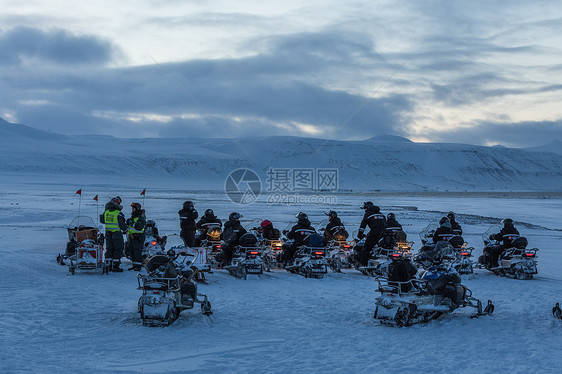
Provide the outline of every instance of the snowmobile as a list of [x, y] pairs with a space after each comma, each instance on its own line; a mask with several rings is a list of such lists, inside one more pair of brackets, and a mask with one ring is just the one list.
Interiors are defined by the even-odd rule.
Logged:
[[[334, 272], [341, 272], [341, 268], [351, 268], [352, 264], [349, 256], [353, 254], [353, 248], [355, 245], [355, 241], [348, 241], [349, 235], [345, 229], [342, 229], [335, 232], [332, 240], [328, 240], [324, 248], [326, 253], [326, 260], [330, 269]], [[324, 218], [317, 227], [319, 232], [323, 232], [330, 221]]]
[[554, 317], [560, 319], [562, 319], [562, 309], [560, 307], [559, 303], [556, 303], [556, 304], [552, 311]]
[[253, 274], [258, 275], [263, 274], [264, 262], [262, 258], [263, 254], [263, 248], [257, 246], [258, 244], [258, 239], [256, 235], [252, 233], [245, 233], [239, 240], [240, 245], [235, 247], [231, 264], [223, 267], [229, 271], [229, 274], [237, 278], [246, 279], [248, 274]]
[[305, 245], [299, 247], [296, 252], [292, 261], [284, 267], [289, 272], [302, 275], [306, 278], [313, 278], [322, 279], [327, 272], [328, 265], [325, 256], [325, 252], [322, 246], [322, 238], [318, 234], [314, 235], [309, 235], [305, 240]]
[[[396, 232], [392, 231], [386, 231], [380, 241], [373, 248], [370, 253], [366, 266], [362, 266], [356, 261], [355, 268], [365, 275], [376, 277], [386, 277], [388, 272], [388, 266], [395, 258], [404, 257], [410, 257], [411, 248], [413, 243], [396, 241]], [[356, 248], [362, 248], [365, 241], [365, 237], [356, 243]]]
[[280, 268], [280, 264], [278, 260], [282, 252], [283, 242], [281, 239], [272, 240], [266, 239], [262, 239], [259, 245], [263, 250], [262, 254], [262, 258], [264, 262], [264, 266], [265, 270], [269, 272], [273, 267]]
[[159, 236], [158, 229], [154, 221], [148, 220], [145, 227], [145, 241], [142, 253], [143, 258], [147, 261], [147, 260], [154, 255], [163, 253], [165, 251], [165, 247], [167, 240], [167, 236], [161, 237]]
[[195, 259], [195, 255], [184, 251], [177, 253], [173, 247], [165, 254], [158, 254], [151, 257], [145, 266], [146, 273], [137, 274], [138, 289], [143, 291], [138, 303], [138, 309], [143, 325], [148, 326], [167, 326], [173, 323], [179, 316], [182, 310], [194, 308], [195, 303], [200, 303], [202, 313], [207, 316], [212, 314], [211, 305], [206, 295], [197, 293], [197, 285], [193, 280], [194, 270], [191, 266]]
[[103, 253], [104, 235], [100, 233], [92, 218], [84, 216], [76, 216], [67, 227], [69, 240], [66, 245], [65, 253], [57, 255], [57, 262], [62, 265], [66, 265], [65, 260], [68, 260], [69, 272], [74, 275], [76, 270], [82, 270], [86, 271], [99, 270], [103, 273], [107, 273], [103, 259]]
[[330, 268], [333, 272], [341, 272], [341, 268], [351, 268], [352, 264], [350, 260], [350, 256], [352, 255], [355, 242], [343, 239], [345, 240], [332, 240], [328, 242], [325, 248], [326, 254], [326, 259]]
[[456, 258], [453, 262], [453, 266], [459, 274], [463, 275], [466, 274], [471, 274], [474, 272], [473, 268], [472, 253], [474, 249], [473, 247], [468, 247], [466, 242], [464, 240], [460, 235], [455, 235], [447, 242], [455, 248]]
[[379, 296], [375, 299], [376, 307], [373, 317], [386, 325], [403, 327], [436, 319], [444, 314], [448, 314], [459, 308], [469, 307], [476, 309], [476, 313], [471, 316], [472, 318], [487, 315], [491, 315], [494, 311], [494, 306], [490, 300], [484, 308], [481, 301], [472, 296], [472, 291], [460, 283], [460, 277], [454, 269], [437, 261], [430, 269], [425, 272], [421, 279], [412, 279], [405, 281], [392, 281], [382, 278], [377, 278]]
[[219, 267], [221, 263], [221, 258], [222, 254], [221, 250], [222, 240], [221, 242], [222, 231], [221, 226], [217, 224], [218, 225], [210, 225], [207, 230], [206, 237], [201, 241], [201, 246], [207, 249], [207, 262], [210, 268], [215, 267]]
[[501, 245], [500, 241], [492, 239], [493, 235], [501, 231], [499, 226], [493, 224], [486, 232], [482, 234], [483, 241], [485, 245], [482, 256], [479, 257], [478, 261], [481, 266], [494, 273], [495, 275], [524, 280], [528, 280], [532, 279], [534, 275], [538, 273], [537, 266], [537, 254], [538, 248], [527, 249], [528, 242], [526, 238], [518, 235], [513, 235], [511, 245], [501, 253], [498, 259], [498, 266], [489, 267], [487, 248], [497, 247]]

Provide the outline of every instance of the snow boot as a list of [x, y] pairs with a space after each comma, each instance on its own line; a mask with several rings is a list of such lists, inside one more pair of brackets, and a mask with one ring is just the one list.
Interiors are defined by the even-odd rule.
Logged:
[[118, 260], [113, 260], [112, 265], [111, 271], [114, 272], [123, 272], [123, 270], [120, 266], [120, 261]]

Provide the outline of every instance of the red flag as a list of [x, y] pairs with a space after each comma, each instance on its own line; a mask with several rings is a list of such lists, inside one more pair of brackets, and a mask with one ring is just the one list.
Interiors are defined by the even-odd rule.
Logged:
[[96, 196], [93, 198], [93, 200], [98, 201], [98, 195], [94, 195]]
[[144, 190], [140, 193], [141, 196], [145, 196], [146, 189], [142, 189]]
[[81, 195], [82, 193], [82, 189], [78, 189], [80, 190], [76, 191], [76, 195], [77, 194]]

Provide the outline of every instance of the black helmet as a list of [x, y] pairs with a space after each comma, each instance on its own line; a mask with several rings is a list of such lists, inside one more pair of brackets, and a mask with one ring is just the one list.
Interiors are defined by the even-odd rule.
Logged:
[[141, 209], [141, 204], [139, 203], [134, 202], [132, 203], [131, 204], [132, 210], [141, 210], [142, 208]]
[[513, 220], [509, 218], [506, 218], [502, 220], [502, 225], [503, 223], [504, 227], [512, 227], [514, 226], [514, 222]]
[[338, 217], [337, 212], [330, 210], [326, 212], [325, 211], [325, 216], [326, 214], [329, 218], [330, 219], [336, 218]]
[[391, 212], [392, 213], [388, 213], [387, 218], [389, 220], [395, 220], [396, 218], [395, 214]]
[[367, 201], [362, 204], [360, 208], [363, 209], [370, 209], [370, 208], [374, 207], [374, 205], [371, 201]]
[[205, 210], [205, 211], [204, 215], [208, 217], [214, 217], [214, 211], [212, 209], [209, 209]]
[[242, 217], [243, 217], [240, 213], [234, 212], [232, 212], [229, 216], [229, 221], [237, 221]]
[[439, 222], [439, 225], [442, 226], [446, 226], [448, 224], [450, 228], [450, 221], [448, 217], [442, 217]]
[[186, 209], [192, 208], [194, 207], [194, 203], [191, 201], [185, 201], [183, 204], [183, 208]]
[[455, 216], [454, 212], [450, 211], [451, 212], [448, 212], [447, 216], [451, 222], [455, 221]]
[[299, 221], [301, 220], [308, 219], [308, 217], [305, 213], [301, 212], [299, 212], [296, 216], [296, 217]]

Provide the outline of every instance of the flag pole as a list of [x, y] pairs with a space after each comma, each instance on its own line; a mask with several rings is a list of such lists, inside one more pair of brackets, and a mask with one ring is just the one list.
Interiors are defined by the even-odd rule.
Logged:
[[[82, 188], [82, 186], [77, 192], [79, 195], [79, 204], [78, 213], [78, 217], [80, 217], [81, 207]], [[79, 224], [79, 218], [78, 220], [78, 226]]]

